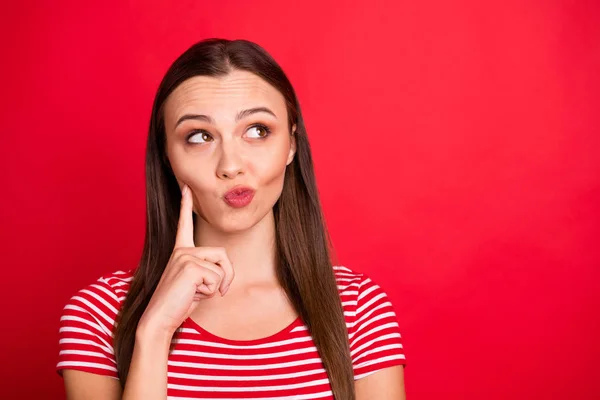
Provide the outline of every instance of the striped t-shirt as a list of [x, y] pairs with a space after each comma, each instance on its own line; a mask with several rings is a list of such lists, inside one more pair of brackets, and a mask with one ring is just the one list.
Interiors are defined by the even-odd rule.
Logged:
[[[173, 338], [168, 360], [168, 399], [269, 399], [273, 400], [310, 399], [332, 399], [331, 387], [321, 360], [305, 325], [298, 319], [283, 330], [267, 338], [243, 341], [226, 339], [213, 335], [188, 318], [182, 324]], [[133, 271], [114, 272], [99, 279], [73, 296], [64, 308], [60, 323], [59, 352], [57, 370], [72, 369], [118, 378], [113, 348], [114, 320], [129, 288]], [[347, 326], [355, 381], [387, 367], [406, 364], [398, 323], [393, 307], [384, 291], [365, 275], [340, 266], [334, 268]]]

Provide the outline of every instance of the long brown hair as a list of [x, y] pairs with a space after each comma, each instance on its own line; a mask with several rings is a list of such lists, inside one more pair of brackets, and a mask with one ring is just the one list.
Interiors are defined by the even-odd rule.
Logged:
[[133, 351], [137, 326], [152, 296], [174, 248], [181, 195], [176, 179], [166, 157], [163, 106], [169, 94], [182, 82], [194, 76], [224, 76], [234, 69], [252, 72], [276, 88], [285, 97], [289, 128], [296, 124], [296, 153], [294, 159], [286, 169], [282, 193], [274, 207], [276, 234], [277, 277], [312, 337], [330, 381], [334, 397], [339, 400], [351, 400], [355, 398], [353, 372], [345, 320], [330, 256], [330, 242], [323, 217], [315, 179], [311, 151], [299, 105], [294, 89], [282, 69], [266, 51], [255, 43], [243, 40], [207, 39], [193, 45], [172, 64], [159, 86], [152, 109], [146, 153], [146, 193], [147, 213], [145, 242], [140, 262], [119, 315], [115, 335], [115, 352], [121, 386], [125, 385]]

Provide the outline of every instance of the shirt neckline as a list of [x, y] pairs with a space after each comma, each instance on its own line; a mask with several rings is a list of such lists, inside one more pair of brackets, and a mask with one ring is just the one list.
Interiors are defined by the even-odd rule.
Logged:
[[249, 340], [238, 340], [225, 338], [212, 333], [203, 328], [192, 319], [188, 317], [185, 322], [193, 329], [197, 331], [202, 336], [214, 341], [227, 344], [240, 345], [261, 344], [275, 341], [283, 338], [287, 335], [293, 331], [291, 330], [303, 324], [299, 315], [293, 322], [278, 332], [266, 337]]

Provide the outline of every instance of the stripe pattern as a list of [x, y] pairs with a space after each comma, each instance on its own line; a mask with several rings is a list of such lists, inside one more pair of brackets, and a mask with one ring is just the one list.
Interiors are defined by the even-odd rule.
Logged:
[[[313, 341], [305, 325], [298, 319], [279, 333], [266, 338], [246, 341], [231, 340], [212, 335], [188, 317], [174, 335], [168, 361], [168, 399], [209, 399], [218, 400], [251, 399], [272, 400], [333, 399], [328, 378]], [[118, 380], [113, 347], [114, 322], [133, 277], [131, 270], [115, 272], [102, 277], [73, 296], [64, 307], [60, 322], [58, 363], [56, 367], [59, 374], [65, 369], [73, 369], [108, 376]], [[387, 367], [406, 364], [399, 327], [394, 309], [385, 292], [365, 274], [355, 272], [345, 266], [333, 266], [345, 316], [354, 371], [354, 379], [358, 380]]]

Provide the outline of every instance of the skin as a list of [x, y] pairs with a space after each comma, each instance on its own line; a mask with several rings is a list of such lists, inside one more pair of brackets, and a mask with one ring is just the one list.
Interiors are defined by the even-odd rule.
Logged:
[[[281, 194], [286, 166], [292, 162], [295, 152], [295, 142], [287, 122], [287, 113], [283, 96], [279, 92], [257, 76], [243, 71], [235, 71], [225, 77], [215, 78], [201, 76], [192, 78], [181, 84], [169, 97], [165, 105], [165, 121], [167, 141], [167, 156], [180, 186], [188, 184], [194, 197], [194, 210], [200, 218], [194, 234], [194, 240], [197, 246], [214, 246], [225, 247], [231, 261], [235, 266], [237, 284], [260, 281], [276, 283], [274, 255], [274, 231], [273, 207]], [[222, 199], [226, 191], [237, 185], [249, 186], [257, 191], [249, 206], [239, 209], [230, 208]], [[264, 106], [274, 113], [261, 112], [250, 115], [237, 122], [235, 118], [238, 111]], [[212, 118], [215, 124], [189, 119], [177, 124], [180, 117], [192, 114], [203, 114]], [[258, 123], [271, 128], [271, 134], [264, 139], [264, 129], [251, 126]], [[197, 133], [188, 140], [187, 136], [195, 130], [204, 130], [208, 135]]]
[[[219, 336], [236, 340], [250, 340], [271, 335], [289, 325], [297, 316], [276, 278], [275, 251], [275, 230], [273, 207], [282, 191], [286, 166], [292, 162], [296, 149], [294, 133], [296, 126], [289, 127], [284, 98], [278, 91], [256, 75], [235, 70], [223, 77], [194, 77], [182, 83], [167, 99], [164, 110], [167, 156], [180, 187], [188, 189], [183, 197], [176, 250], [158, 287], [138, 327], [130, 372], [123, 399], [165, 399], [166, 393], [148, 386], [148, 382], [158, 382], [157, 386], [166, 387], [166, 363], [172, 331], [185, 310], [170, 311], [169, 318], [165, 318], [164, 304], [173, 299], [173, 293], [189, 293], [194, 302], [185, 314], [209, 331]], [[64, 370], [64, 378], [68, 399], [120, 399], [121, 395], [118, 382], [112, 378], [71, 370]], [[403, 367], [391, 367], [356, 381], [357, 400], [404, 400]], [[247, 186], [257, 190], [252, 202], [244, 208], [231, 208], [222, 198], [229, 189], [239, 185]], [[202, 293], [189, 292], [190, 286], [173, 289], [191, 279], [203, 285]], [[184, 262], [193, 258], [193, 254], [202, 260], [202, 269], [185, 269]], [[218, 267], [223, 258], [233, 266], [233, 274]], [[269, 109], [250, 113], [237, 118], [241, 110]], [[198, 218], [195, 228], [191, 220], [192, 209]], [[182, 278], [186, 270], [195, 275]], [[172, 323], [164, 326], [164, 319], [173, 319]], [[209, 118], [190, 117], [204, 114]]]
[[[265, 337], [284, 328], [298, 316], [277, 281], [275, 269], [275, 230], [273, 208], [282, 191], [286, 166], [291, 163], [295, 154], [295, 141], [287, 122], [287, 112], [283, 95], [256, 75], [243, 71], [235, 71], [226, 77], [216, 78], [200, 76], [189, 79], [178, 87], [169, 97], [165, 105], [165, 121], [167, 140], [167, 156], [180, 186], [187, 184], [194, 196], [194, 211], [199, 217], [194, 234], [194, 241], [197, 246], [223, 246], [235, 269], [235, 277], [227, 296], [210, 298], [200, 303], [190, 317], [210, 332], [231, 339], [251, 339]], [[249, 186], [257, 191], [249, 206], [237, 209], [230, 207], [221, 199], [228, 189], [238, 185]], [[236, 121], [239, 111], [263, 107], [273, 112], [259, 111]], [[212, 121], [188, 119], [178, 123], [184, 115], [207, 115]], [[269, 128], [269, 133], [256, 123]]]

